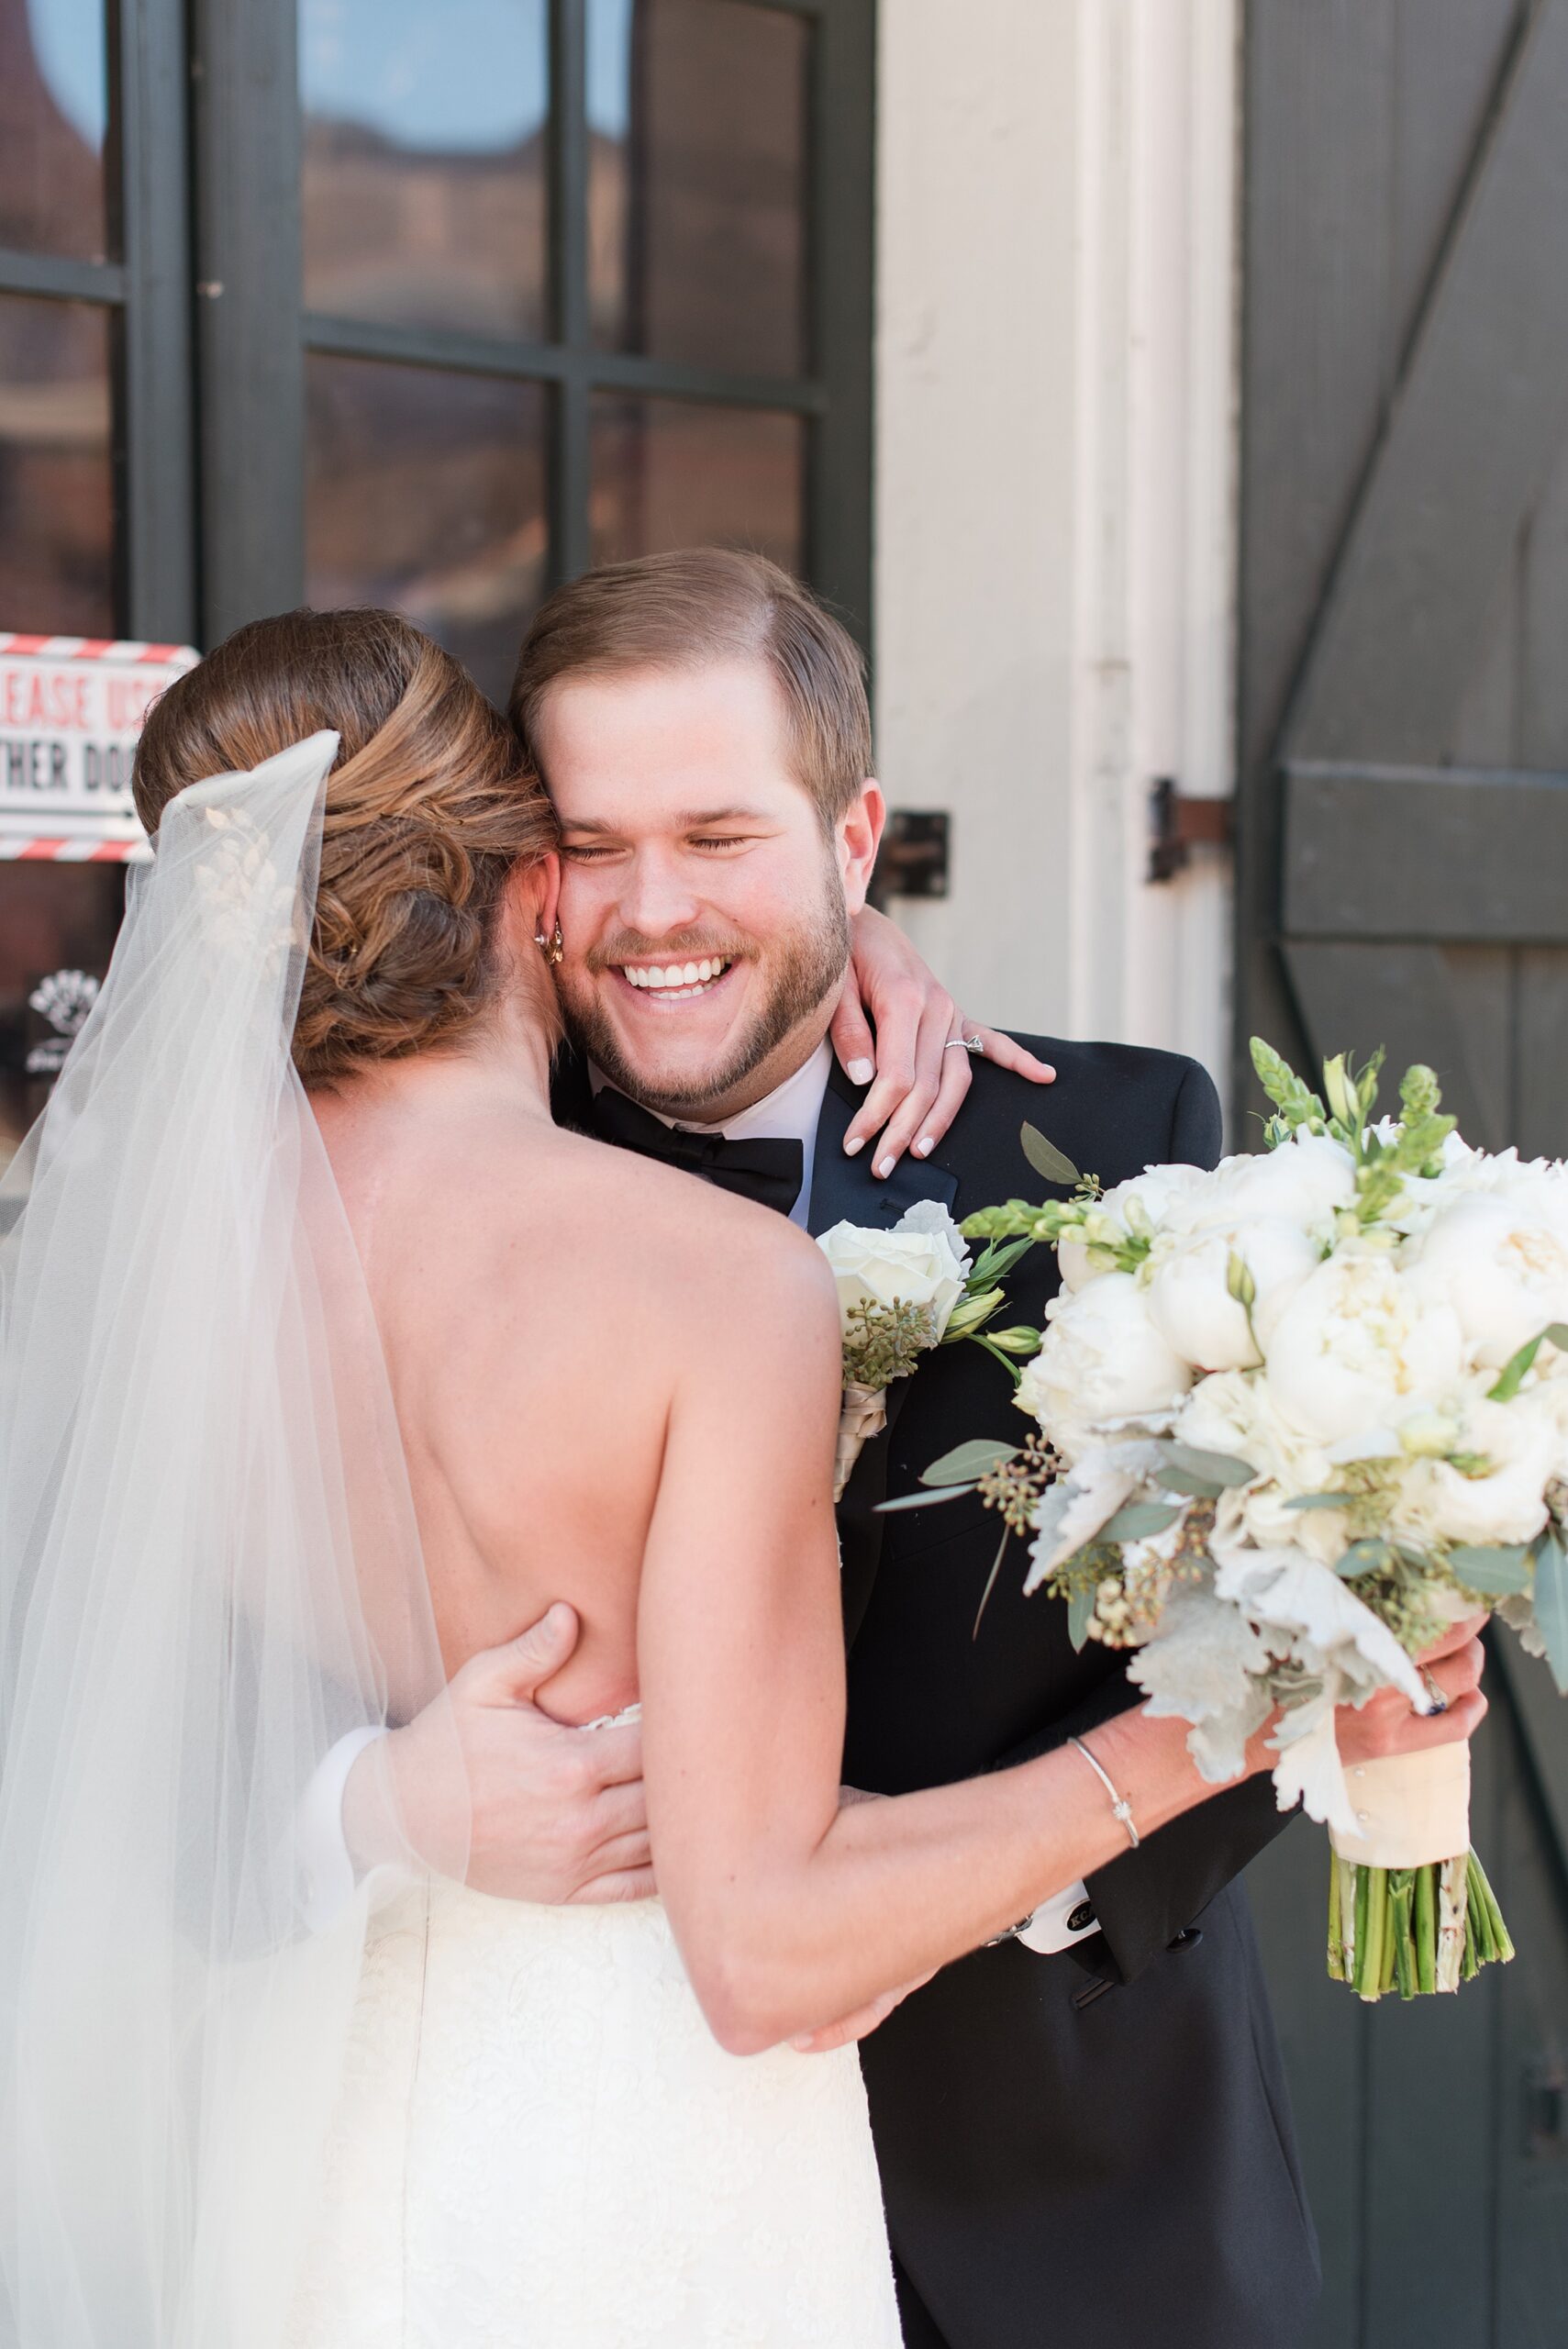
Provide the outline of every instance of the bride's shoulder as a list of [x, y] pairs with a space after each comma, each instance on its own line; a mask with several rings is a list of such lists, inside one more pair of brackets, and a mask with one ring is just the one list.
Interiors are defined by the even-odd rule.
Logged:
[[572, 1164], [573, 1179], [592, 1186], [595, 1229], [606, 1236], [645, 1296], [656, 1294], [672, 1327], [702, 1341], [727, 1330], [732, 1353], [736, 1335], [786, 1320], [795, 1324], [829, 1320], [837, 1332], [835, 1293], [830, 1269], [817, 1244], [784, 1216], [671, 1167], [595, 1141], [579, 1140], [585, 1156]]

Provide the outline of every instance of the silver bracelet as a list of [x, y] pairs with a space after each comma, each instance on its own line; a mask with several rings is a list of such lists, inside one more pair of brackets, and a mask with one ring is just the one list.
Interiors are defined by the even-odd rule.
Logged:
[[1127, 1832], [1131, 1849], [1140, 1848], [1140, 1838], [1133, 1820], [1129, 1799], [1118, 1795], [1113, 1781], [1097, 1758], [1083, 1741], [1073, 1735], [1068, 1741], [1089, 1765], [1110, 1796], [1113, 1814], [1120, 1822]]

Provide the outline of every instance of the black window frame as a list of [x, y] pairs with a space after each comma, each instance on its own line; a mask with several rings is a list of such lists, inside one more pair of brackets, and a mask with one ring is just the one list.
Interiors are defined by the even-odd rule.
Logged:
[[[589, 320], [587, 232], [586, 0], [550, 0], [551, 340], [489, 338], [333, 317], [303, 309], [301, 157], [296, 8], [286, 0], [238, 8], [232, 0], [190, 0], [194, 65], [202, 639], [210, 643], [247, 618], [299, 603], [305, 592], [306, 354], [317, 352], [547, 384], [553, 400], [549, 584], [587, 566], [591, 400], [599, 390], [669, 396], [797, 414], [807, 422], [804, 571], [811, 584], [840, 609], [869, 650], [872, 576], [872, 354], [875, 0], [747, 0], [812, 23], [807, 244], [809, 372], [798, 378], [761, 377], [671, 363], [595, 348]], [[172, 0], [141, 0], [150, 13]]]
[[[0, 296], [19, 295], [91, 305], [107, 312], [111, 320], [115, 573], [111, 598], [117, 629], [129, 638], [160, 642], [190, 641], [198, 623], [192, 344], [189, 286], [190, 217], [186, 148], [187, 59], [182, 0], [109, 0], [105, 13], [110, 95], [105, 166], [106, 216], [119, 260], [84, 261], [0, 248]], [[6, 626], [27, 626], [28, 614], [7, 615]]]

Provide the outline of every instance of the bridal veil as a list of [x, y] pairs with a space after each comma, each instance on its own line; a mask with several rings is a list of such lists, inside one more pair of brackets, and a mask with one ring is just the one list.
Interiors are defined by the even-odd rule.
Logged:
[[[366, 1288], [290, 1045], [314, 899], [323, 797], [339, 738], [322, 732], [256, 769], [187, 787], [164, 810], [152, 863], [139, 871], [109, 975], [47, 1108], [0, 1188], [0, 2337], [10, 2349], [271, 2349], [282, 2328], [344, 2043], [373, 1881], [323, 1930], [308, 1931], [294, 1837], [297, 1805], [320, 1760], [347, 1731], [410, 1717], [444, 1686], [396, 1428]], [[426, 1855], [461, 1875], [462, 1853]]]

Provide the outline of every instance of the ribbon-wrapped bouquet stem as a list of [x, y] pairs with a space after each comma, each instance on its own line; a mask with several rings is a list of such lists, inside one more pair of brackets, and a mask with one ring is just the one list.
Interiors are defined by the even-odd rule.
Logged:
[[932, 1498], [976, 1489], [1030, 1545], [1027, 1585], [1066, 1602], [1073, 1638], [1135, 1650], [1129, 1672], [1156, 1713], [1185, 1718], [1196, 1766], [1216, 1784], [1241, 1771], [1247, 1741], [1273, 1718], [1277, 1798], [1328, 1824], [1332, 1841], [1329, 1969], [1368, 1998], [1448, 1989], [1513, 1948], [1469, 1838], [1468, 1748], [1459, 1744], [1344, 1770], [1335, 1739], [1335, 1710], [1394, 1686], [1421, 1712], [1434, 1702], [1415, 1659], [1457, 1620], [1482, 1608], [1499, 1613], [1568, 1688], [1568, 1167], [1473, 1150], [1457, 1136], [1429, 1069], [1406, 1074], [1398, 1117], [1373, 1123], [1381, 1057], [1358, 1074], [1341, 1057], [1328, 1063], [1319, 1097], [1260, 1041], [1252, 1058], [1274, 1107], [1264, 1154], [1230, 1157], [1216, 1170], [1158, 1166], [1103, 1195], [1026, 1128], [1025, 1152], [1070, 1198], [984, 1209], [962, 1229], [993, 1247], [1027, 1239], [1056, 1247], [1063, 1282], [1040, 1343], [1022, 1368], [1017, 1400], [1039, 1428], [1021, 1447], [970, 1442], [925, 1472]]

